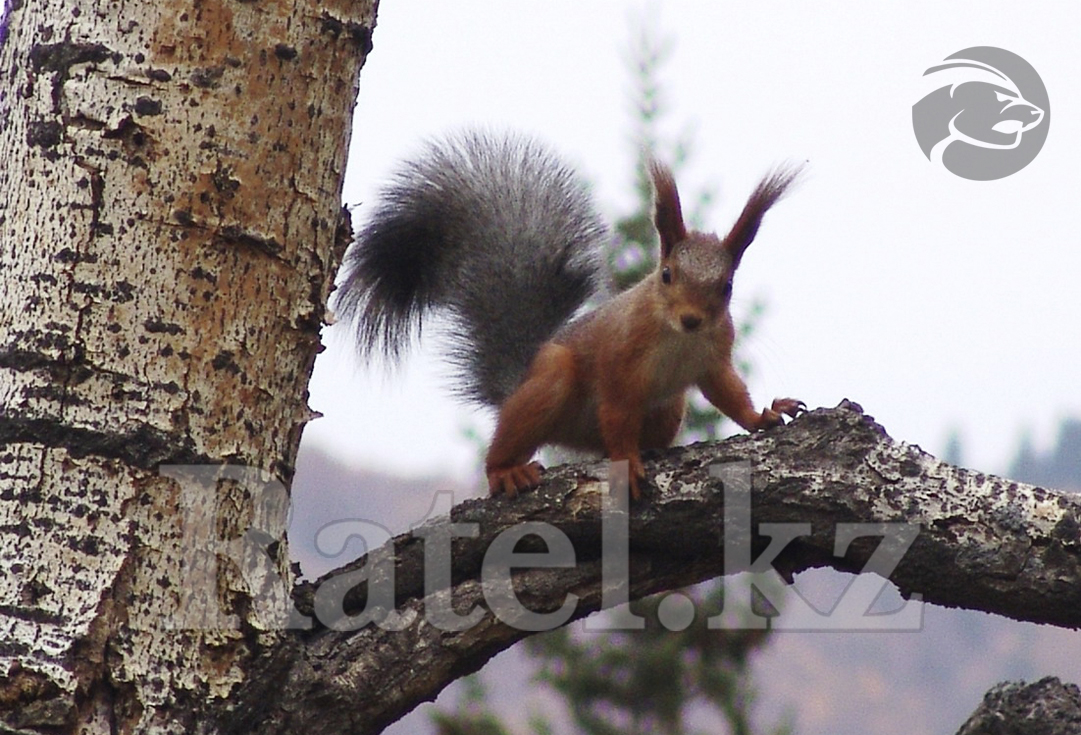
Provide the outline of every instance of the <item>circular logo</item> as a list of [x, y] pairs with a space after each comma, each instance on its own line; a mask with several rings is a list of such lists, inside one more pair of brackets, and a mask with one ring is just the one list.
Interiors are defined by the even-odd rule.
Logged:
[[926, 157], [936, 165], [941, 165], [954, 174], [970, 180], [993, 180], [1008, 176], [1027, 166], [1041, 150], [1049, 131], [1050, 111], [1046, 88], [1033, 67], [1017, 54], [995, 47], [982, 46], [965, 49], [949, 56], [941, 63], [926, 70], [923, 75], [931, 90], [912, 107], [912, 122], [917, 141]]

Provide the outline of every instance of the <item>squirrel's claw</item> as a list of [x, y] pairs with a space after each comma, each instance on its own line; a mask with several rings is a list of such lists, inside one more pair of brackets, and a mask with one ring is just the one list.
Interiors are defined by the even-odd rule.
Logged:
[[645, 470], [642, 465], [641, 460], [636, 458], [631, 464], [630, 483], [630, 492], [631, 500], [635, 502], [640, 501], [643, 495], [641, 490], [641, 486], [647, 484], [647, 478]]
[[800, 412], [807, 410], [805, 403], [799, 400], [790, 398], [777, 398], [772, 402], [771, 407], [762, 411], [761, 426], [766, 427], [779, 426], [784, 424], [784, 415], [795, 418]]
[[629, 470], [628, 479], [630, 498], [632, 502], [640, 501], [642, 497], [641, 484], [646, 482], [646, 474], [640, 458], [634, 457], [629, 460]]
[[787, 415], [794, 418], [800, 413], [806, 411], [806, 404], [802, 401], [790, 398], [777, 398], [772, 403], [771, 409], [775, 412]]
[[490, 495], [494, 496], [502, 493], [509, 497], [515, 497], [518, 492], [533, 488], [540, 484], [543, 467], [540, 463], [534, 461], [526, 464], [507, 467], [495, 467], [487, 469], [487, 475]]

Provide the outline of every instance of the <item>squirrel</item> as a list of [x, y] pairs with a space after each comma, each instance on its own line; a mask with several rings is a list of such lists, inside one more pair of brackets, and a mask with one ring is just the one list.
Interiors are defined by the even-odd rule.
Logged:
[[[758, 184], [726, 237], [686, 229], [672, 171], [654, 160], [650, 165], [661, 254], [655, 271], [621, 294], [605, 298], [604, 254], [609, 231], [595, 211], [585, 185], [562, 159], [534, 140], [516, 135], [468, 131], [433, 141], [394, 175], [347, 254], [336, 298], [336, 311], [354, 323], [361, 356], [382, 352], [394, 360], [418, 333], [430, 309], [445, 308], [456, 326], [450, 357], [459, 369], [460, 390], [467, 398], [498, 409], [497, 426], [485, 461], [489, 493], [511, 496], [540, 484], [542, 467], [531, 458], [545, 443], [604, 452], [612, 461], [627, 460], [631, 498], [639, 501], [645, 474], [639, 452], [671, 445], [683, 420], [686, 390], [696, 385], [713, 405], [746, 430], [757, 431], [784, 423], [783, 415], [795, 417], [805, 404], [790, 398], [775, 399], [770, 407], [757, 412], [731, 360], [735, 331], [729, 309], [734, 274], [766, 211], [783, 195], [800, 171], [778, 168]], [[604, 298], [596, 309], [577, 315], [591, 299]]]

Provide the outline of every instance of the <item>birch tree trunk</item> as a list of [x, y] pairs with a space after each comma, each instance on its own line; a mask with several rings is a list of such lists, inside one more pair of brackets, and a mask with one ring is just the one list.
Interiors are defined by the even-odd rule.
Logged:
[[[310, 416], [304, 400], [329, 285], [350, 234], [340, 194], [359, 71], [371, 44], [377, 0], [151, 2], [147, 0], [10, 0], [0, 28], [0, 706], [0, 723], [23, 732], [178, 733], [216, 730], [254, 655], [283, 636], [280, 609], [252, 603], [286, 600], [293, 577], [281, 539], [286, 507], [282, 485], [289, 481], [301, 429]], [[262, 472], [234, 470], [216, 487], [168, 466], [222, 464], [256, 467]], [[225, 562], [228, 545], [248, 552], [252, 569]]]

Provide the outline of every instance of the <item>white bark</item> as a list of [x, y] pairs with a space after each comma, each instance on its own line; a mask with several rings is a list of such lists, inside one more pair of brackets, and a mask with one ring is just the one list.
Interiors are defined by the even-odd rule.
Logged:
[[[264, 631], [266, 617], [248, 608], [248, 586], [238, 568], [217, 562], [214, 545], [242, 536], [252, 522], [249, 498], [259, 483], [223, 483], [220, 496], [159, 476], [159, 465], [229, 462], [261, 468], [287, 483], [300, 431], [310, 414], [303, 400], [328, 289], [342, 250], [340, 192], [359, 68], [369, 48], [375, 2], [174, 2], [49, 0], [15, 5], [5, 20], [6, 40], [0, 52], [0, 304], [0, 601], [0, 721], [29, 731], [51, 726], [86, 732], [189, 732], [238, 685], [255, 645], [271, 645], [280, 633]], [[165, 623], [199, 609], [200, 601], [235, 625], [230, 631], [171, 630]], [[200, 530], [193, 514], [217, 511], [218, 527]], [[264, 513], [272, 537], [279, 538], [281, 507]], [[292, 579], [283, 547], [274, 566], [285, 585]], [[200, 574], [215, 580], [208, 594], [191, 592]]]

